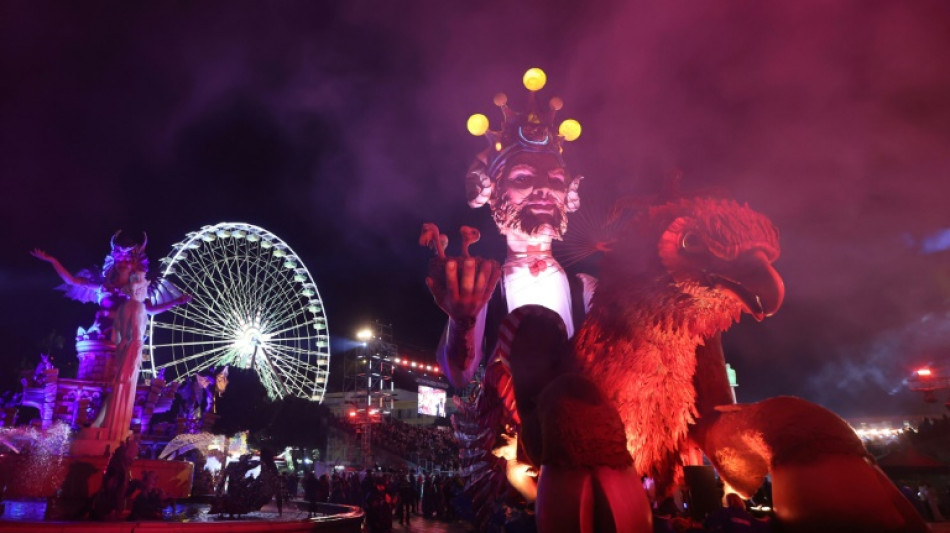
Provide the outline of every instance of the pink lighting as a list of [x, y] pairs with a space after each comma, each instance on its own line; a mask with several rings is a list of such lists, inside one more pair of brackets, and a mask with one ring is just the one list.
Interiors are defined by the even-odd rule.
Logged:
[[916, 374], [921, 377], [928, 377], [932, 375], [931, 369], [927, 368], [921, 368], [916, 371]]

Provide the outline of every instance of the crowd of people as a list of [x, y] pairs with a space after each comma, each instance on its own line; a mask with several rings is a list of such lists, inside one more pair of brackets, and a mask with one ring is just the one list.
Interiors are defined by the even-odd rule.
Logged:
[[368, 469], [364, 473], [353, 472], [316, 475], [311, 472], [306, 473], [301, 483], [304, 497], [309, 503], [309, 513], [313, 515], [320, 512], [319, 503], [336, 503], [360, 506], [366, 513], [367, 525], [371, 533], [391, 531], [394, 520], [408, 526], [413, 517], [453, 521], [459, 519], [466, 505], [462, 492], [462, 481], [458, 475], [438, 474], [424, 475], [415, 471], [392, 471], [386, 472]]
[[383, 448], [411, 462], [431, 470], [446, 471], [454, 471], [458, 469], [458, 447], [450, 429], [431, 426], [410, 425], [398, 420], [395, 419], [374, 425], [372, 436], [373, 445]]
[[697, 520], [687, 514], [674, 511], [668, 513], [661, 508], [654, 512], [654, 531], [665, 533], [678, 533], [682, 532], [703, 533], [767, 533], [773, 531], [771, 520], [767, 518], [759, 518], [750, 513], [745, 502], [740, 496], [734, 493], [729, 493], [726, 497], [726, 505], [711, 512], [702, 520]]

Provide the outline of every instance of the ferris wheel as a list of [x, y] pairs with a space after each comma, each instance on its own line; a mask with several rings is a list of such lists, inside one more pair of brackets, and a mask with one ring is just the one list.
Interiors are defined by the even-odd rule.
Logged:
[[321, 298], [307, 268], [288, 245], [274, 234], [254, 225], [242, 223], [219, 223], [188, 234], [184, 240], [174, 245], [171, 254], [163, 260], [163, 277], [193, 298], [191, 302], [154, 316], [150, 321], [146, 371], [177, 381], [226, 365], [255, 370], [272, 400], [293, 395], [322, 403], [328, 379], [330, 354], [327, 322]]

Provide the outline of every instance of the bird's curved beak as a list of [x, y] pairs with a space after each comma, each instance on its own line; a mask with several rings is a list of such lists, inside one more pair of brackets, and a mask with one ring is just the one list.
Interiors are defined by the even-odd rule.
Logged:
[[744, 253], [734, 260], [719, 262], [710, 274], [710, 278], [720, 287], [734, 294], [742, 303], [745, 311], [759, 321], [776, 313], [783, 302], [785, 291], [784, 282], [767, 257], [763, 250], [754, 249]]

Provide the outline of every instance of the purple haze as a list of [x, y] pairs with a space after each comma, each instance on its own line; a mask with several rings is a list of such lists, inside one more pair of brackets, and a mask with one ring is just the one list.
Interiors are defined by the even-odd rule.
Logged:
[[782, 232], [783, 255], [777, 266], [787, 282], [787, 302], [777, 316], [761, 324], [744, 322], [727, 336], [727, 350], [740, 378], [739, 400], [795, 393], [847, 414], [925, 411], [919, 397], [899, 390], [902, 378], [920, 362], [943, 363], [950, 343], [948, 251], [922, 252], [916, 243], [948, 226], [950, 119], [950, 7], [944, 2], [707, 2], [491, 2], [240, 2], [83, 4], [7, 2], [0, 9], [0, 164], [6, 192], [0, 196], [0, 224], [5, 234], [0, 286], [6, 363], [36, 359], [36, 342], [54, 329], [68, 337], [93, 311], [57, 297], [55, 275], [26, 252], [41, 246], [75, 270], [100, 261], [116, 228], [148, 230], [153, 261], [186, 232], [227, 219], [262, 225], [291, 244], [310, 268], [327, 306], [331, 334], [344, 337], [370, 317], [394, 322], [397, 338], [418, 345], [434, 345], [443, 321], [422, 284], [427, 255], [414, 244], [421, 221], [436, 221], [451, 235], [462, 222], [481, 227], [487, 242], [476, 246], [484, 254], [500, 254], [487, 213], [464, 207], [462, 173], [482, 142], [464, 131], [466, 116], [479, 111], [498, 123], [491, 96], [505, 90], [514, 106], [524, 106], [519, 76], [529, 65], [546, 68], [550, 82], [542, 95], [564, 97], [562, 116], [580, 119], [585, 132], [567, 154], [576, 171], [585, 174], [583, 199], [652, 190], [672, 168], [683, 169], [686, 188], [722, 187], [771, 217]]

